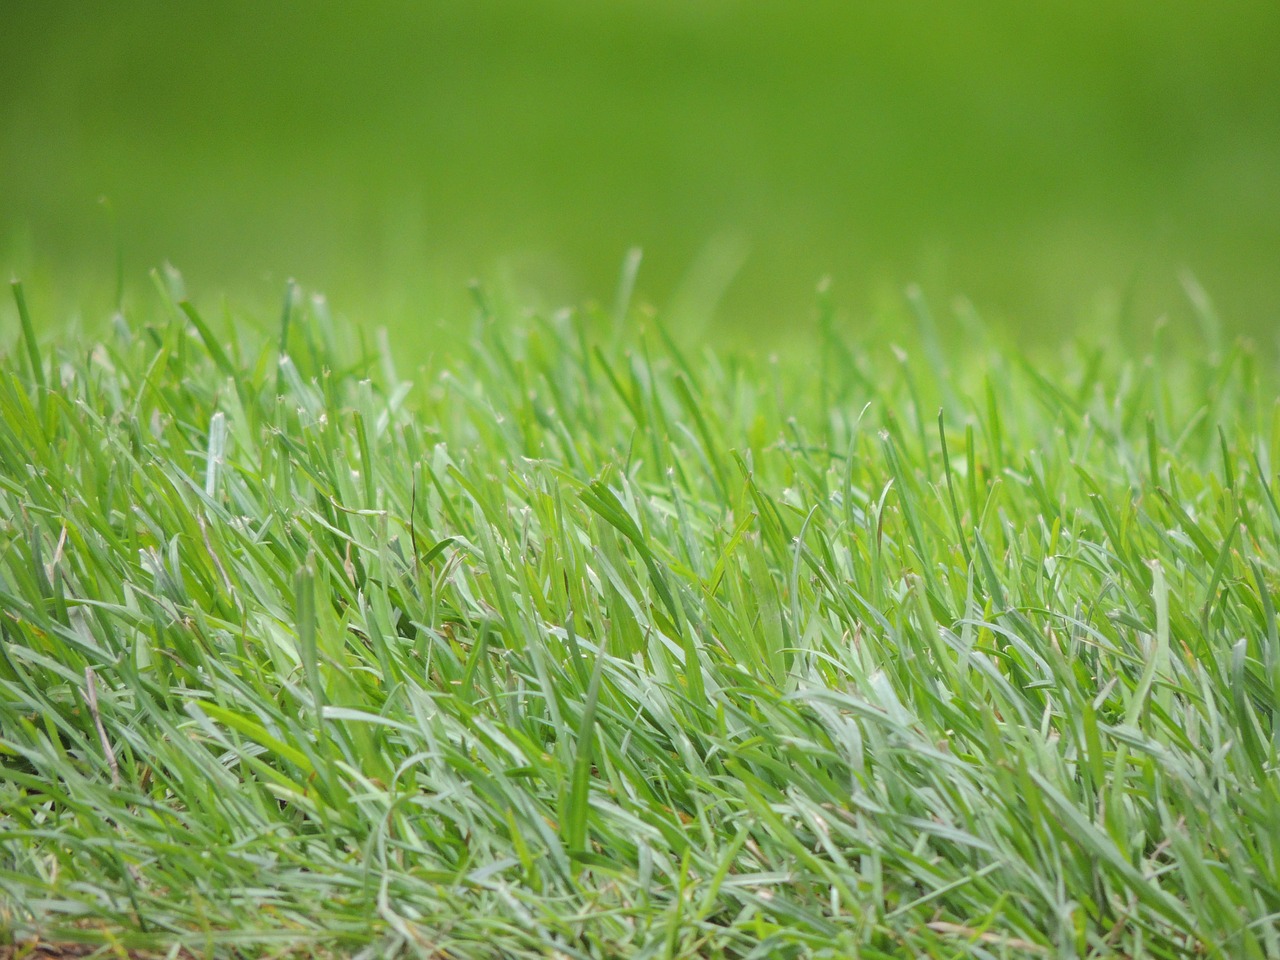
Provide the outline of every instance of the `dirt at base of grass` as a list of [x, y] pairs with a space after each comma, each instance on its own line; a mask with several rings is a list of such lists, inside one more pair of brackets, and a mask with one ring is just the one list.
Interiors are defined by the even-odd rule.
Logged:
[[164, 952], [128, 949], [118, 946], [35, 940], [29, 940], [10, 945], [0, 945], [0, 960], [78, 960], [83, 957], [105, 960], [171, 960], [195, 960], [195, 955], [183, 949], [175, 955]]

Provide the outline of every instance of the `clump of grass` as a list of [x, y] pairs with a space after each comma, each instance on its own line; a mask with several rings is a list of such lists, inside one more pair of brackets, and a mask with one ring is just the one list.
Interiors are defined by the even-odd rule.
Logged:
[[1280, 441], [1272, 365], [1244, 347], [1130, 361], [1108, 350], [1071, 350], [1042, 367], [984, 341], [947, 352], [924, 323], [919, 355], [845, 341], [824, 321], [809, 360], [682, 352], [660, 332], [611, 347], [572, 315], [504, 327], [488, 320], [433, 370], [403, 380], [389, 352], [365, 356], [322, 307], [290, 297], [277, 335], [240, 324], [226, 344], [185, 300], [118, 320], [103, 343], [37, 342], [33, 330], [0, 361], [0, 921], [10, 935], [216, 956], [277, 954], [462, 957], [1260, 957], [1280, 955], [1280, 791], [1276, 772], [1280, 662], [1276, 612], [1280, 519], [1273, 482]]

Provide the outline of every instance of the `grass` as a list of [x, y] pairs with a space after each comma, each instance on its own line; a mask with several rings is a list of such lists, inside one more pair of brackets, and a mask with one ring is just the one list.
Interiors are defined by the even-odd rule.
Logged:
[[192, 288], [230, 290], [235, 303], [274, 301], [287, 276], [325, 287], [336, 303], [367, 305], [407, 349], [425, 321], [466, 315], [469, 276], [521, 307], [576, 302], [611, 290], [620, 257], [634, 243], [647, 250], [637, 292], [674, 324], [767, 336], [779, 318], [811, 309], [813, 279], [828, 272], [850, 313], [878, 313], [912, 279], [942, 298], [961, 288], [983, 305], [988, 323], [1013, 322], [1041, 343], [1106, 313], [1191, 320], [1176, 277], [1192, 268], [1242, 331], [1268, 338], [1280, 322], [1280, 6], [1272, 0], [1138, 0], [867, 3], [698, 0], [487, 0], [339, 5], [319, 16], [306, 2], [186, 4], [133, 0], [64, 13], [49, 3], [6, 3], [0, 38], [0, 273], [23, 276], [33, 303], [57, 301], [45, 314], [110, 312], [118, 262], [129, 279], [167, 258], [188, 266]]
[[116, 318], [104, 340], [40, 338], [28, 313], [0, 363], [0, 926], [14, 946], [36, 939], [174, 956], [669, 957], [1260, 957], [1280, 955], [1280, 633], [1280, 513], [1273, 484], [1280, 445], [1274, 357], [1236, 343], [1182, 352], [1158, 344], [1141, 360], [1076, 345], [1035, 364], [972, 324], [965, 345], [941, 344], [928, 317], [898, 341], [850, 342], [826, 317], [783, 359], [680, 350], [652, 320], [647, 334], [604, 336], [599, 318], [568, 314], [511, 325], [481, 312], [471, 341], [443, 344], [428, 368], [410, 374], [388, 346], [371, 351], [318, 300], [289, 295], [279, 325], [206, 320], [170, 276], [163, 301]]

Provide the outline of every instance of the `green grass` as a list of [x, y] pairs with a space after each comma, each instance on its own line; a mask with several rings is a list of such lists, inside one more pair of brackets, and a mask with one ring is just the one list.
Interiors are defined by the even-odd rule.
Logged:
[[278, 325], [202, 317], [171, 277], [166, 299], [116, 318], [101, 343], [37, 336], [38, 317], [10, 335], [0, 371], [0, 927], [16, 943], [33, 936], [211, 956], [637, 957], [1257, 957], [1280, 955], [1280, 634], [1280, 513], [1273, 484], [1280, 448], [1274, 356], [1238, 343], [1179, 352], [1157, 342], [1141, 360], [1078, 344], [1037, 362], [1005, 349], [972, 318], [964, 345], [940, 342], [922, 305], [920, 330], [853, 343], [824, 315], [782, 359], [679, 349], [651, 319], [647, 332], [609, 336], [607, 318], [568, 314], [513, 323], [480, 313], [472, 340], [446, 342], [421, 371], [330, 319], [323, 303], [291, 294]]
[[842, 0], [482, 0], [344, 4], [320, 12], [303, 0], [230, 0], [200, 5], [144, 0], [88, 6], [9, 1], [0, 31], [0, 276], [24, 276], [31, 298], [106, 314], [120, 262], [128, 279], [167, 259], [183, 264], [195, 289], [227, 291], [236, 303], [272, 300], [288, 276], [325, 289], [337, 303], [361, 303], [409, 347], [422, 323], [465, 313], [469, 277], [520, 306], [579, 302], [611, 291], [620, 257], [634, 244], [647, 251], [636, 292], [677, 324], [768, 336], [781, 318], [805, 315], [816, 277], [831, 274], [842, 306], [852, 314], [878, 313], [911, 280], [943, 299], [959, 288], [983, 304], [986, 319], [1045, 342], [1106, 312], [1111, 323], [1165, 315], [1190, 320], [1177, 277], [1189, 268], [1213, 291], [1237, 332], [1270, 337], [1280, 315], [1280, 5], [1273, 0], [1047, 0], [920, 0], [851, 4]]

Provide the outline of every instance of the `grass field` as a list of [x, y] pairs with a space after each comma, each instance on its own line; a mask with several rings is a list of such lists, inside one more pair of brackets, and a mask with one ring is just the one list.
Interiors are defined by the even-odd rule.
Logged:
[[442, 344], [425, 367], [292, 289], [278, 324], [199, 312], [172, 273], [92, 343], [83, 334], [49, 335], [28, 308], [0, 363], [0, 926], [11, 943], [105, 944], [102, 955], [697, 958], [924, 957], [1260, 958], [1280, 955], [1280, 631], [1279, 415], [1273, 350], [1220, 339], [1206, 302], [1199, 350], [1174, 349], [1157, 337], [1144, 357], [1082, 342], [1039, 359], [1020, 355], [969, 312], [962, 337], [914, 297], [915, 327], [859, 342], [821, 309], [811, 330], [780, 358], [687, 344], [644, 313], [563, 313], [511, 324], [479, 302], [471, 334]]
[[382, 319], [406, 350], [423, 350], [420, 324], [465, 315], [470, 277], [520, 307], [569, 305], [610, 294], [625, 250], [640, 244], [647, 254], [637, 293], [676, 324], [785, 340], [810, 309], [815, 281], [830, 274], [837, 304], [853, 316], [876, 316], [913, 281], [941, 303], [960, 292], [982, 305], [988, 322], [1050, 344], [1064, 328], [1125, 322], [1143, 326], [1162, 314], [1191, 323], [1178, 275], [1188, 268], [1213, 292], [1231, 329], [1262, 338], [1280, 325], [1280, 4], [1270, 0], [1043, 0], [907, 0], [850, 4], [841, 0], [415, 0], [326, 5], [290, 0], [182, 4], [153, 0], [94, 5], [50, 1], [3, 4], [0, 25], [0, 280], [16, 271], [46, 316], [110, 314], [117, 255], [131, 281], [168, 260], [209, 297], [224, 290], [241, 305], [275, 299], [289, 276]]
[[0, 3], [0, 272], [23, 279], [0, 302], [0, 958], [616, 958], [713, 960], [1280, 957], [1280, 340], [1280, 4], [1160, 0], [841, 3], [836, 0], [545, 0], [77, 5]]

